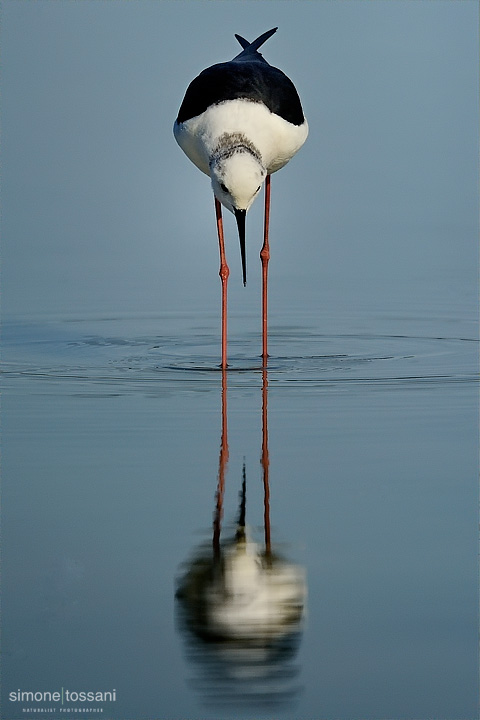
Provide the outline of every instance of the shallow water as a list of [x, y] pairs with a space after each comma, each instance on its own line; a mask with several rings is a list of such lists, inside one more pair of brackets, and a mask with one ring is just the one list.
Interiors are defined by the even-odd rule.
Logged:
[[[96, 707], [115, 720], [166, 718], [472, 718], [477, 716], [477, 350], [474, 321], [461, 313], [420, 315], [392, 312], [273, 319], [268, 372], [262, 372], [259, 361], [260, 339], [251, 316], [235, 316], [229, 344], [231, 366], [225, 375], [220, 372], [217, 315], [166, 314], [148, 317], [80, 317], [18, 320], [4, 323], [3, 478], [3, 576], [4, 718], [28, 718], [27, 707], [40, 717], [70, 717], [54, 703], [12, 701], [11, 691], [113, 691], [115, 700], [72, 704], [71, 710]], [[255, 562], [235, 576], [246, 608], [249, 572], [261, 572], [252, 587], [265, 589], [263, 599], [247, 600], [257, 608], [255, 631], [249, 630], [253, 615], [240, 617], [238, 607], [229, 631], [218, 632], [219, 606], [208, 616], [211, 589], [225, 597], [230, 553], [238, 551], [239, 494], [245, 477], [245, 518]], [[286, 587], [297, 611], [281, 622], [274, 602]], [[190, 569], [201, 567], [203, 573], [191, 592], [179, 592]]]

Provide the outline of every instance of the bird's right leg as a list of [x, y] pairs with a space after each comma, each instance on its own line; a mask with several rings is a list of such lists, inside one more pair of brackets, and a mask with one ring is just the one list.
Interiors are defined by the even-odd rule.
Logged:
[[215, 204], [217, 228], [219, 242], [220, 258], [220, 268], [219, 273], [222, 285], [222, 357], [221, 366], [224, 371], [227, 366], [227, 288], [229, 273], [230, 272], [226, 261], [221, 204], [215, 196]]

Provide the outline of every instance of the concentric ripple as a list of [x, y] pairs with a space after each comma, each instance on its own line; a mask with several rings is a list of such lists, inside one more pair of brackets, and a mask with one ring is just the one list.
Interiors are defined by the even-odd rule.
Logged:
[[[4, 380], [34, 379], [109, 384], [132, 388], [161, 381], [178, 385], [196, 383], [218, 385], [219, 367], [219, 336], [209, 326], [192, 328], [187, 320], [169, 317], [167, 322], [133, 320], [122, 318], [90, 321], [35, 323], [7, 323], [4, 328]], [[383, 384], [473, 382], [477, 380], [477, 342], [470, 337], [430, 336], [399, 334], [351, 333], [323, 334], [302, 326], [272, 327], [268, 371], [268, 383], [289, 386], [333, 385], [353, 383]], [[229, 341], [229, 374], [233, 382], [241, 384], [258, 383], [263, 365], [259, 356], [260, 339], [257, 334], [242, 332]], [[159, 325], [165, 330], [158, 334]]]

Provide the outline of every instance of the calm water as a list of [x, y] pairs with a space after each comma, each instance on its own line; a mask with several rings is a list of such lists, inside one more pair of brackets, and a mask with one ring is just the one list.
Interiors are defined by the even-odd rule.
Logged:
[[[3, 476], [3, 718], [95, 716], [73, 711], [88, 708], [115, 720], [266, 718], [288, 719], [477, 718], [477, 354], [475, 319], [462, 312], [390, 312], [273, 319], [268, 373], [259, 368], [260, 341], [254, 317], [232, 318], [230, 369], [224, 376], [218, 369], [218, 320], [216, 314], [26, 320], [4, 323]], [[15, 700], [19, 691], [63, 693], [63, 701]], [[93, 701], [74, 699], [79, 691], [105, 694]]]

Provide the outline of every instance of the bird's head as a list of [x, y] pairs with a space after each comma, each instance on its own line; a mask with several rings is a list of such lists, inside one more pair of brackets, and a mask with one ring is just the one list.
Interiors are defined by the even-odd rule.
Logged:
[[260, 159], [247, 150], [238, 150], [230, 155], [224, 155], [211, 163], [210, 172], [213, 190], [216, 198], [229, 210], [235, 215], [239, 233], [242, 259], [243, 275], [243, 281], [246, 285], [245, 238], [245, 223], [246, 213], [259, 193], [267, 173]]
[[234, 214], [237, 209], [245, 212], [249, 209], [260, 190], [266, 175], [266, 170], [261, 161], [247, 150], [243, 151], [236, 151], [229, 156], [220, 158], [210, 166], [213, 191], [218, 200]]

